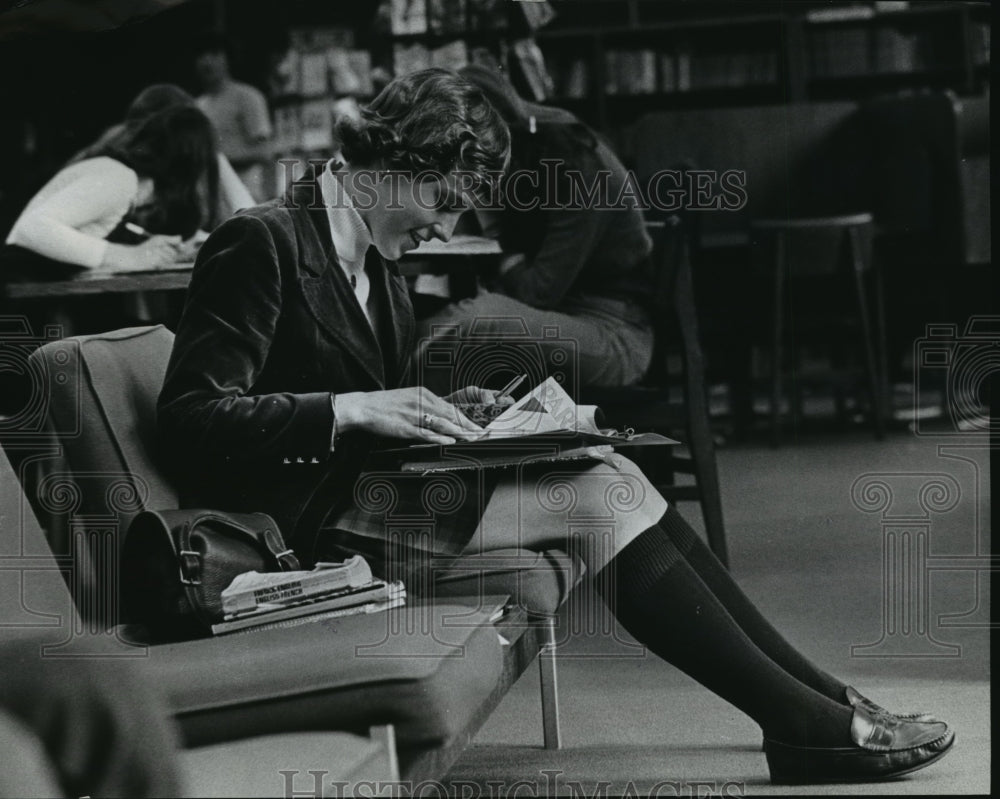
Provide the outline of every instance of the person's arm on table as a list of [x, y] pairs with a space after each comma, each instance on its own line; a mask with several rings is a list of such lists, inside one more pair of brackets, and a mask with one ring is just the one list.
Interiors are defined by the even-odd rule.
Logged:
[[128, 211], [138, 191], [137, 177], [131, 169], [112, 159], [99, 159], [101, 163], [81, 173], [80, 177], [23, 214], [14, 225], [7, 241], [51, 259], [95, 270], [124, 271], [156, 268], [174, 262], [180, 240], [179, 236], [152, 236], [139, 245], [114, 244], [104, 239], [79, 231], [80, 227], [104, 218], [122, 218]]

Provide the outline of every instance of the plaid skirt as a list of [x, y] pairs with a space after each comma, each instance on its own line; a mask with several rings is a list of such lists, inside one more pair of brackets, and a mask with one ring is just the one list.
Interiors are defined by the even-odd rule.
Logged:
[[315, 556], [317, 560], [341, 560], [356, 554], [364, 556], [376, 575], [387, 580], [402, 580], [413, 593], [421, 593], [418, 587], [428, 580], [435, 570], [454, 561], [472, 538], [499, 478], [498, 470], [464, 470], [427, 474], [393, 471], [364, 471], [355, 483], [351, 505], [327, 517], [319, 532]]
[[[430, 473], [405, 473], [395, 470], [362, 472], [355, 484], [352, 503], [345, 509], [331, 513], [320, 528], [315, 551], [316, 560], [340, 561], [359, 553], [368, 561], [375, 575], [387, 580], [403, 580], [412, 593], [421, 595], [436, 572], [446, 571], [463, 552], [475, 533], [491, 496], [501, 480], [514, 478], [515, 469], [487, 468]], [[552, 465], [535, 464], [520, 472], [521, 478], [544, 474]], [[592, 460], [559, 463], [560, 471], [592, 468]]]

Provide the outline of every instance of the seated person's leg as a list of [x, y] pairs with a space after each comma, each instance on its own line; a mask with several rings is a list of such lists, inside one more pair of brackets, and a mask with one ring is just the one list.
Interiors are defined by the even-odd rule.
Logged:
[[[854, 709], [839, 682], [817, 671], [771, 629], [730, 580], [721, 579], [692, 539], [693, 534], [674, 509], [668, 509], [655, 491], [644, 495], [644, 480], [632, 464], [623, 458], [617, 465], [579, 469], [575, 474], [544, 474], [520, 485], [511, 479], [498, 485], [470, 547], [527, 546], [575, 537], [574, 532], [591, 530], [595, 534], [582, 536], [584, 556], [593, 569], [605, 568], [596, 577], [596, 587], [624, 627], [651, 650], [753, 718], [764, 730], [774, 780], [860, 780], [886, 778], [931, 763], [947, 751], [955, 737], [942, 722], [911, 720]], [[794, 753], [810, 752], [808, 760], [797, 764]], [[878, 746], [867, 746], [873, 734], [884, 739]], [[587, 481], [605, 482], [605, 492]]]
[[[500, 371], [506, 358], [510, 358], [509, 373], [529, 372], [535, 383], [556, 372], [564, 373], [563, 385], [571, 392], [577, 385], [625, 385], [640, 380], [648, 365], [651, 337], [595, 315], [573, 314], [534, 308], [504, 295], [482, 291], [477, 296], [449, 305], [439, 312], [418, 322], [414, 369], [415, 381], [442, 395], [467, 385], [462, 381], [483, 372], [478, 364], [488, 361], [493, 369]], [[499, 341], [526, 343], [534, 346], [508, 350], [502, 359], [494, 356]], [[440, 353], [446, 349], [453, 350], [452, 368], [443, 368]]]
[[608, 461], [570, 461], [539, 467], [526, 467], [521, 473], [501, 480], [491, 495], [479, 524], [463, 555], [505, 548], [540, 549], [549, 547], [574, 552], [584, 561], [590, 574], [596, 574], [637, 536], [657, 523], [667, 510], [667, 503], [633, 462], [619, 455], [610, 455]]

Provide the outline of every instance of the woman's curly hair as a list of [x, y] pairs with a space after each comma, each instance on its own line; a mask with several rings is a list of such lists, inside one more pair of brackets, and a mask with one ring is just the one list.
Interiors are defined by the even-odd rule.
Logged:
[[510, 137], [506, 124], [479, 89], [454, 72], [439, 68], [431, 68], [404, 75], [394, 80], [362, 111], [361, 120], [344, 119], [338, 123], [337, 134], [344, 157], [352, 164], [409, 172], [414, 175], [427, 171], [435, 171], [445, 175], [454, 170], [473, 174], [484, 188], [493, 185], [509, 164]]

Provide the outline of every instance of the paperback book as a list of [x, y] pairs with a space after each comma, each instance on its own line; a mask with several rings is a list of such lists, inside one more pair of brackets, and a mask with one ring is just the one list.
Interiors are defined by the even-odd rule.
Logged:
[[223, 611], [227, 618], [239, 614], [276, 609], [303, 601], [326, 597], [337, 592], [362, 589], [372, 584], [373, 578], [369, 564], [358, 554], [341, 563], [320, 563], [311, 571], [271, 572], [263, 573], [252, 571], [238, 575], [221, 594]]
[[306, 598], [293, 603], [281, 605], [261, 605], [256, 610], [226, 616], [223, 622], [211, 625], [213, 634], [220, 635], [247, 629], [289, 625], [300, 620], [304, 623], [332, 617], [373, 612], [405, 604], [406, 591], [403, 583], [399, 581], [388, 583], [379, 579], [374, 579], [363, 587], [349, 587], [344, 589]]

